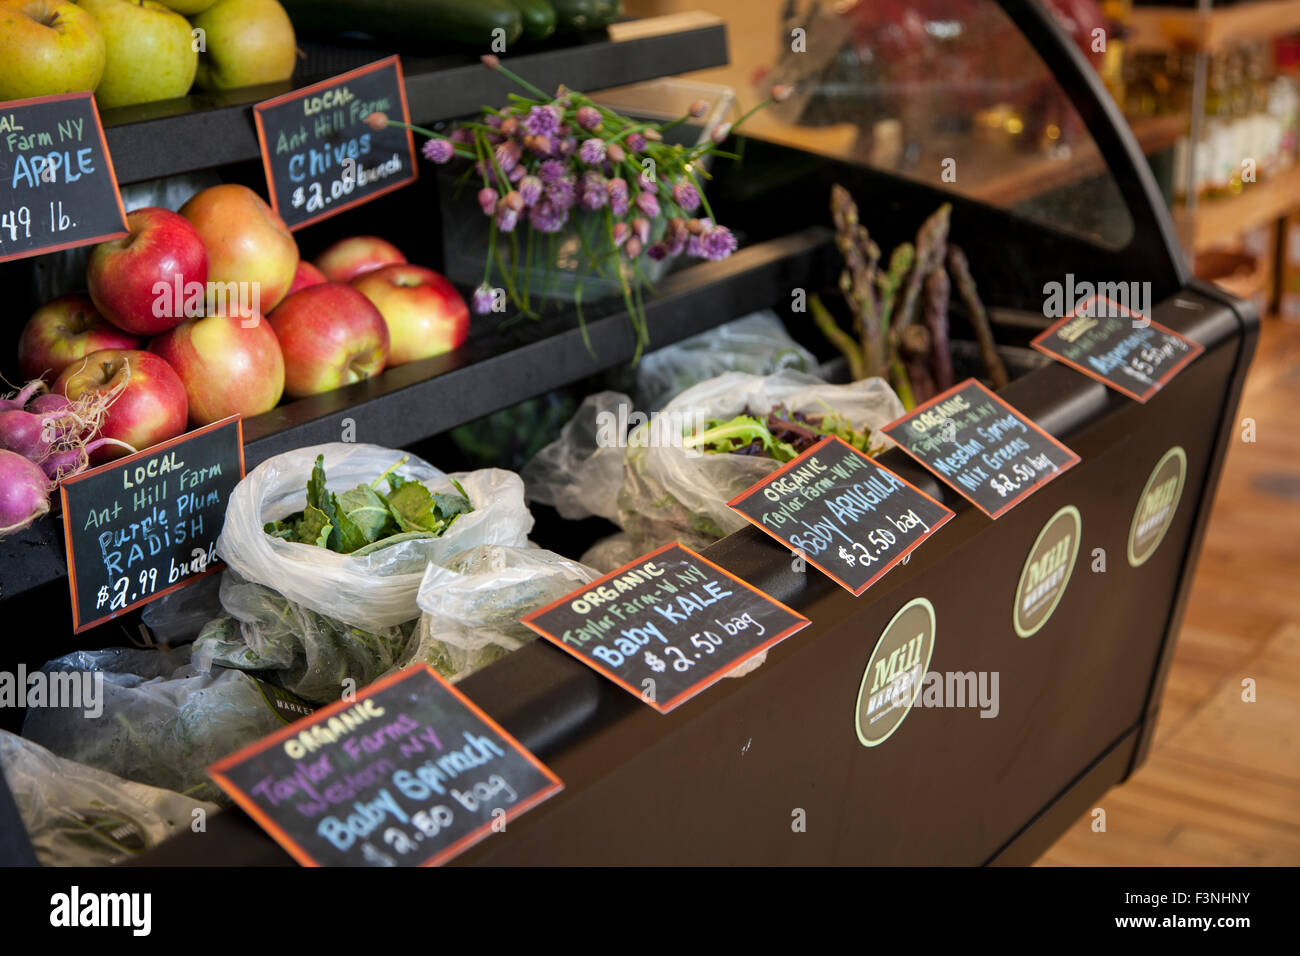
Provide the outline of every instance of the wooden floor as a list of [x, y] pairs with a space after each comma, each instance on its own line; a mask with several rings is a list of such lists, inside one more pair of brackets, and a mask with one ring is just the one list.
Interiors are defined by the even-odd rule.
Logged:
[[[1097, 805], [1105, 811], [1105, 832], [1092, 831], [1093, 812], [1084, 815], [1041, 859], [1038, 865], [1209, 865], [1300, 865], [1300, 421], [1300, 325], [1267, 320], [1237, 419], [1254, 419], [1256, 442], [1243, 442], [1241, 427], [1229, 452], [1168, 682], [1152, 753], [1142, 768], [1126, 783], [1111, 790]], [[1243, 701], [1248, 679], [1254, 686], [1255, 702]]]

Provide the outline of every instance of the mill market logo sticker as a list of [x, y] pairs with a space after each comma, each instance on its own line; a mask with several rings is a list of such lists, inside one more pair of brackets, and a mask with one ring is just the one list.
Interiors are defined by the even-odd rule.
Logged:
[[1142, 492], [1131, 524], [1127, 551], [1128, 561], [1132, 567], [1140, 567], [1153, 555], [1166, 534], [1178, 507], [1186, 477], [1186, 455], [1182, 446], [1174, 446], [1167, 451], [1154, 468]]
[[1016, 633], [1022, 638], [1030, 637], [1043, 627], [1053, 614], [1069, 583], [1079, 550], [1081, 533], [1081, 517], [1076, 507], [1068, 505], [1059, 510], [1043, 527], [1028, 555], [1019, 580], [1013, 610], [1013, 623]]
[[928, 669], [934, 645], [935, 615], [933, 607], [927, 599], [917, 597], [901, 608], [885, 628], [867, 664], [856, 704], [855, 722], [858, 739], [867, 748], [884, 743], [901, 724], [915, 702]]

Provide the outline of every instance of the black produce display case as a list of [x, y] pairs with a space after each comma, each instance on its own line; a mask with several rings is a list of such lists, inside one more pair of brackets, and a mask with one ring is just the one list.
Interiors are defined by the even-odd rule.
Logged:
[[[796, 290], [833, 292], [839, 268], [825, 209], [830, 182], [847, 185], [882, 250], [912, 237], [919, 222], [944, 200], [953, 203], [952, 238], [966, 250], [1001, 343], [1015, 351], [1044, 327], [1043, 286], [1066, 275], [1151, 283], [1152, 318], [1204, 346], [1206, 351], [1144, 405], [1057, 363], [1029, 360], [999, 395], [1079, 454], [1081, 463], [993, 522], [897, 449], [879, 461], [954, 510], [957, 517], [857, 599], [814, 570], [796, 571], [788, 551], [750, 527], [706, 549], [705, 556], [810, 617], [812, 624], [769, 651], [767, 661], [746, 677], [719, 682], [665, 717], [544, 641], [533, 642], [457, 685], [558, 774], [566, 789], [457, 858], [453, 864], [1020, 864], [1032, 861], [1109, 788], [1130, 774], [1145, 758], [1259, 322], [1249, 305], [1189, 279], [1167, 214], [1136, 143], [1080, 53], [1036, 1], [1002, 0], [997, 4], [1052, 73], [1102, 158], [1129, 225], [1127, 241], [1107, 245], [1021, 208], [1000, 208], [931, 178], [747, 140], [740, 163], [720, 163], [708, 192], [719, 218], [743, 235], [742, 251], [726, 262], [685, 266], [662, 282], [647, 308], [655, 347], [763, 307], [773, 307], [808, 345], [816, 341], [807, 315], [792, 310]], [[291, 403], [245, 424], [249, 465], [284, 449], [338, 437], [341, 418], [354, 417], [369, 441], [409, 447], [488, 412], [627, 361], [634, 345], [620, 306], [587, 312], [596, 356], [584, 351], [572, 314], [475, 335], [464, 349], [319, 398]], [[931, 672], [998, 673], [998, 716], [982, 718], [978, 707], [913, 707], [888, 741], [866, 748], [854, 728], [858, 697], [873, 648], [897, 611], [918, 597], [928, 599], [936, 616]], [[1012, 606], [1026, 558], [1047, 521], [1067, 504], [1079, 510], [1082, 532], [1078, 559], [1059, 604], [1039, 632], [1021, 639], [1012, 624]], [[133, 865], [286, 865], [293, 861], [242, 812], [231, 809], [210, 820], [206, 834], [183, 834], [139, 857]], [[5, 609], [67, 601], [58, 529], [44, 522], [22, 539], [0, 543]], [[1172, 523], [1150, 558], [1135, 568], [1126, 555], [1130, 528], [1153, 467], [1175, 445], [1185, 450], [1186, 477]], [[437, 237], [417, 243], [409, 189], [299, 234], [305, 253], [375, 223], [405, 221], [413, 261], [436, 261]], [[545, 547], [577, 555], [592, 530], [540, 517], [536, 538]], [[9, 643], [5, 667], [22, 658], [30, 667], [74, 647]], [[19, 863], [24, 851], [0, 791], [0, 853]], [[116, 622], [78, 639], [120, 644]], [[429, 176], [413, 189], [432, 204]], [[1087, 183], [1062, 183], [1063, 194], [1089, 189]], [[255, 177], [256, 171], [229, 166], [226, 175]]]

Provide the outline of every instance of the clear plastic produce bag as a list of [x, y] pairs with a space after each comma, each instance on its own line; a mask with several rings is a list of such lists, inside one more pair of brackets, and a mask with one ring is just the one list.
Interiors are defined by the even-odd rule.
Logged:
[[544, 549], [481, 545], [456, 555], [445, 567], [429, 565], [421, 585], [418, 599], [422, 612], [417, 632], [417, 646], [401, 666], [424, 660], [453, 683], [537, 637], [519, 619], [598, 577], [592, 569]]
[[[543, 448], [521, 471], [529, 500], [555, 507], [562, 518], [578, 520], [596, 515], [612, 521], [618, 521], [618, 491], [623, 476], [623, 437], [633, 406], [629, 396], [615, 391], [604, 391], [586, 397], [574, 417], [563, 427], [560, 438]], [[614, 428], [607, 427], [612, 420]]]
[[173, 835], [190, 828], [197, 809], [206, 815], [220, 811], [218, 806], [163, 789], [136, 783], [58, 756], [38, 744], [0, 730], [0, 766], [40, 865], [94, 866], [114, 864], [143, 852]]
[[139, 783], [175, 791], [200, 799], [228, 802], [206, 775], [208, 765], [284, 725], [252, 678], [231, 669], [200, 675], [190, 662], [188, 647], [171, 651], [123, 649], [75, 652], [47, 663], [42, 670], [47, 674], [89, 672], [97, 683], [102, 674], [101, 715], [89, 716], [83, 707], [29, 707], [22, 735], [61, 756]]

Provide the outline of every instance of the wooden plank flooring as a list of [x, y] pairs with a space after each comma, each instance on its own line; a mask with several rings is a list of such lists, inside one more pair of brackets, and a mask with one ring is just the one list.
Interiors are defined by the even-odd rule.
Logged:
[[[1097, 805], [1106, 811], [1106, 832], [1093, 832], [1090, 811], [1041, 857], [1038, 865], [1119, 866], [1300, 865], [1300, 426], [1293, 411], [1300, 406], [1300, 326], [1269, 318], [1265, 325], [1237, 419], [1254, 418], [1256, 442], [1241, 441], [1241, 427], [1229, 451], [1166, 689], [1153, 750], [1146, 763], [1130, 780], [1106, 794]], [[1255, 681], [1255, 702], [1243, 701], [1243, 680]]]

